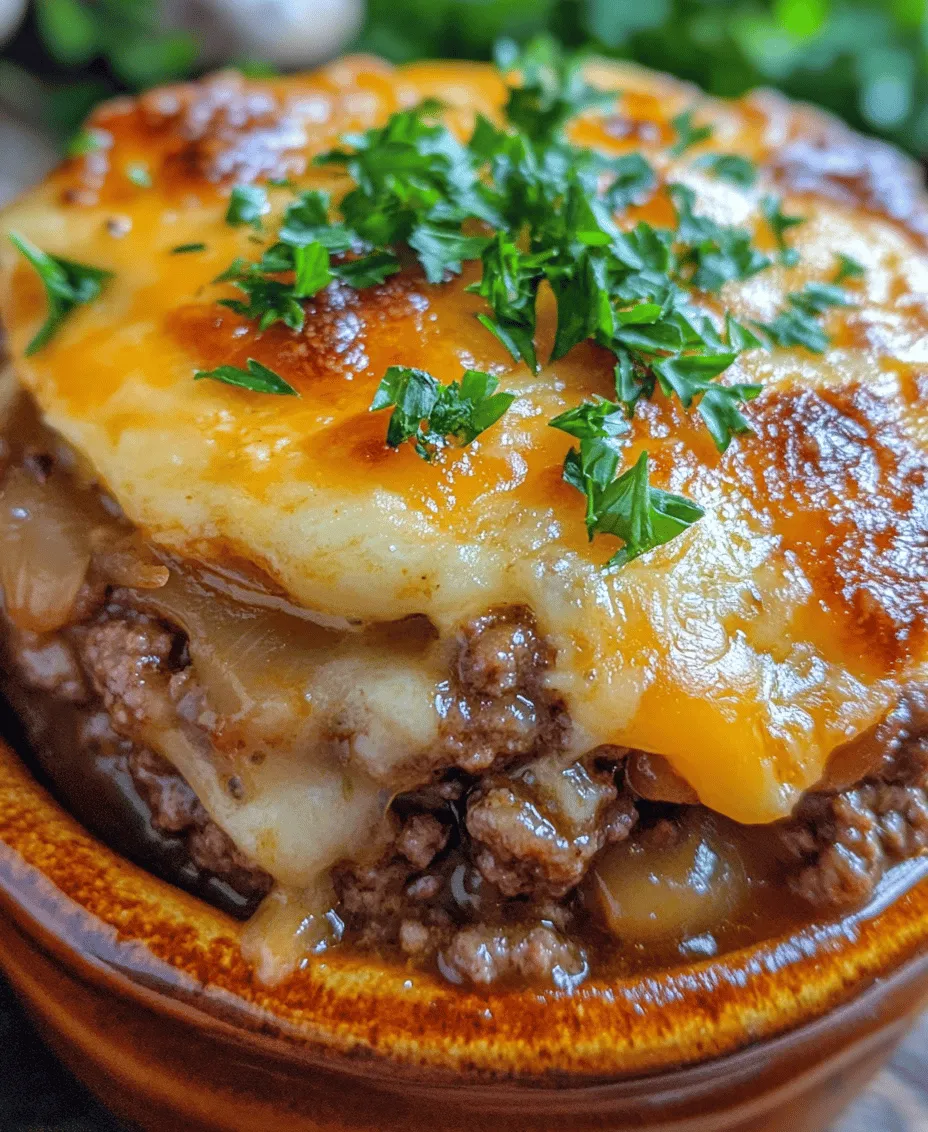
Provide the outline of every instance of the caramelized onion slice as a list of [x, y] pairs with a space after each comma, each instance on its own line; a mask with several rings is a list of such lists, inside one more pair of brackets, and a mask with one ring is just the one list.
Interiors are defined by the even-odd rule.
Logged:
[[671, 943], [718, 928], [746, 902], [750, 891], [747, 872], [737, 847], [720, 834], [716, 823], [710, 815], [689, 811], [678, 824], [663, 822], [606, 851], [597, 862], [592, 877], [592, 889], [607, 927], [617, 938], [630, 943]]
[[881, 724], [870, 728], [854, 739], [836, 748], [830, 756], [823, 775], [816, 787], [817, 790], [838, 792], [851, 788], [866, 778], [878, 772], [886, 755], [886, 744], [885, 737], [881, 735]]
[[0, 575], [7, 614], [19, 628], [40, 633], [54, 631], [69, 621], [76, 597], [85, 579], [90, 560], [90, 541], [86, 518], [53, 479], [40, 485], [22, 469], [16, 468], [10, 472], [0, 493]]
[[698, 796], [682, 776], [678, 774], [663, 756], [642, 751], [634, 751], [629, 756], [626, 763], [626, 775], [628, 783], [639, 796], [650, 801], [688, 805], [693, 805], [699, 802]]
[[271, 728], [275, 717], [283, 720], [307, 712], [305, 694], [308, 677], [318, 660], [317, 650], [338, 640], [336, 635], [311, 623], [275, 611], [239, 605], [197, 582], [193, 577], [174, 569], [165, 585], [144, 594], [144, 605], [182, 628], [188, 635], [190, 651], [199, 677], [207, 691], [211, 707], [224, 718], [235, 719], [256, 714]]
[[170, 574], [169, 568], [159, 561], [138, 535], [132, 534], [119, 536], [106, 530], [97, 541], [93, 556], [94, 566], [101, 576], [113, 584], [133, 589], [149, 590], [158, 589], [167, 584]]

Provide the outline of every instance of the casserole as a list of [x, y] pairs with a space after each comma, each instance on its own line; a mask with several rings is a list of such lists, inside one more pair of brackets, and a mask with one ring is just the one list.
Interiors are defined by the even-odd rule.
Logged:
[[[230, 934], [235, 997], [252, 987], [278, 1028], [286, 997], [344, 970], [359, 1012], [333, 1032], [313, 1009], [296, 1027], [323, 1058], [363, 1048], [438, 1072], [599, 1083], [731, 1053], [815, 1018], [887, 971], [887, 1026], [839, 1055], [839, 1038], [822, 1039], [823, 1079], [845, 1058], [869, 1064], [916, 1006], [924, 940], [919, 885], [928, 839], [928, 713], [923, 680], [928, 517], [924, 436], [925, 198], [916, 172], [895, 152], [768, 93], [727, 104], [633, 67], [568, 61], [539, 44], [501, 69], [451, 63], [392, 69], [372, 59], [347, 59], [311, 76], [254, 83], [229, 74], [107, 105], [89, 123], [82, 152], [4, 214], [0, 312], [9, 337], [0, 567], [5, 609], [4, 684], [44, 782], [110, 848], [223, 910], [178, 903], [178, 922]], [[405, 992], [450, 1012], [443, 1039], [408, 1020], [382, 1043], [371, 1036]], [[620, 1001], [642, 1016], [653, 993], [661, 1005], [655, 1032], [626, 1020]], [[607, 1087], [610, 1128], [638, 1117]], [[893, 939], [869, 954], [866, 925], [892, 923]], [[596, 1116], [586, 1091], [568, 1101], [580, 1128]], [[461, 1025], [475, 1002], [489, 1029], [479, 1040]], [[7, 888], [11, 907], [37, 931], [24, 891]], [[151, 878], [140, 887], [166, 906], [180, 898]], [[812, 1028], [770, 1055], [794, 1062]], [[217, 975], [212, 959], [200, 973], [212, 1013]], [[807, 954], [816, 973], [805, 993], [794, 982]], [[774, 973], [752, 1008], [750, 990], [765, 967]], [[172, 944], [158, 959], [184, 966]], [[729, 1002], [718, 980], [742, 984]]]

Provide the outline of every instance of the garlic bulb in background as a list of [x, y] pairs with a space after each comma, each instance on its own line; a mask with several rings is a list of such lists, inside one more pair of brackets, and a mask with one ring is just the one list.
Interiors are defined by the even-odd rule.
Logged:
[[60, 158], [60, 153], [52, 141], [40, 131], [12, 118], [0, 107], [0, 208], [28, 186], [42, 178]]
[[165, 18], [171, 26], [188, 30], [196, 37], [200, 45], [200, 62], [209, 66], [221, 65], [243, 59], [266, 61], [283, 69], [296, 69], [319, 62], [338, 54], [360, 30], [364, 12], [364, 0], [192, 0], [165, 0]]
[[26, 8], [26, 0], [0, 0], [0, 44], [9, 39], [18, 28], [24, 17]]

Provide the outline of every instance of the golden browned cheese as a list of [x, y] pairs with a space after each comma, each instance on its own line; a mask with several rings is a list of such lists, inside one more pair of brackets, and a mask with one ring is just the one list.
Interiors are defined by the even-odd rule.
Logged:
[[[491, 605], [529, 605], [558, 653], [550, 678], [572, 714], [576, 749], [613, 742], [663, 754], [706, 804], [744, 822], [776, 820], [820, 777], [829, 752], [883, 716], [905, 683], [925, 679], [928, 558], [928, 209], [914, 170], [899, 155], [768, 93], [722, 104], [676, 81], [626, 66], [596, 65], [590, 79], [622, 93], [614, 112], [575, 123], [573, 139], [611, 154], [641, 149], [666, 180], [682, 180], [696, 191], [701, 212], [755, 230], [758, 247], [774, 246], [759, 207], [764, 193], [783, 193], [785, 211], [807, 219], [789, 234], [802, 259], [794, 269], [776, 267], [700, 302], [708, 310], [768, 321], [807, 280], [831, 280], [839, 251], [862, 262], [867, 275], [849, 284], [854, 304], [824, 317], [833, 345], [820, 357], [798, 348], [744, 353], [725, 379], [765, 384], [747, 412], [755, 430], [719, 456], [703, 426], [658, 394], [636, 414], [629, 462], [646, 446], [656, 484], [698, 500], [707, 516], [682, 536], [614, 574], [601, 571], [616, 542], [585, 539], [582, 497], [560, 479], [569, 439], [547, 420], [593, 394], [614, 395], [611, 356], [587, 344], [533, 376], [475, 321], [483, 301], [464, 290], [475, 274], [432, 286], [414, 269], [360, 294], [335, 285], [310, 303], [303, 333], [277, 325], [264, 333], [215, 302], [236, 292], [211, 282], [237, 256], [258, 258], [251, 230], [223, 222], [231, 184], [289, 176], [300, 187], [344, 188], [337, 175], [310, 162], [344, 133], [382, 124], [390, 113], [432, 95], [444, 100], [450, 125], [466, 136], [476, 111], [497, 116], [505, 93], [498, 75], [482, 65], [422, 64], [399, 69], [357, 57], [308, 76], [257, 82], [224, 75], [107, 105], [93, 118], [105, 147], [66, 164], [0, 218], [0, 231], [19, 231], [45, 250], [109, 269], [116, 275], [99, 300], [75, 311], [49, 345], [28, 359], [23, 350], [45, 315], [41, 283], [5, 239], [0, 254], [0, 312], [19, 379], [36, 397], [49, 423], [82, 452], [130, 517], [156, 542], [189, 559], [253, 562], [300, 604], [326, 617], [379, 621], [424, 613], [444, 636]], [[391, 363], [422, 367], [447, 383], [468, 367], [492, 370], [518, 399], [503, 420], [466, 449], [448, 449], [434, 465], [385, 444], [386, 414], [368, 412], [373, 393]], [[299, 390], [300, 398], [271, 397], [192, 379], [194, 371], [254, 357]], [[695, 161], [707, 151], [744, 154], [760, 165], [759, 184], [746, 190], [709, 176]], [[667, 153], [673, 115], [694, 107], [714, 136], [676, 160]], [[674, 216], [664, 190], [621, 221], [671, 224]], [[408, 727], [425, 744], [437, 723], [433, 696], [423, 694]], [[542, 294], [539, 312], [539, 355], [546, 359], [554, 329], [553, 301]], [[126, 171], [140, 161], [151, 173], [152, 187], [135, 186]], [[208, 245], [200, 254], [172, 255], [170, 249], [194, 241]], [[287, 189], [269, 190], [277, 210], [291, 199]]]

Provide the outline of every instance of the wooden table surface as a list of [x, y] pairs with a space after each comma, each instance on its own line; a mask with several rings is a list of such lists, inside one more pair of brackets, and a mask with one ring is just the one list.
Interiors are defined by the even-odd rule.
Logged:
[[[0, 1047], [3, 1051], [0, 1073], [0, 1128], [6, 1132], [120, 1132], [119, 1127], [56, 1062], [27, 1025], [7, 988], [0, 982]], [[832, 1132], [928, 1132], [928, 1017], [901, 1049], [889, 1067]], [[34, 131], [27, 130], [0, 112], [0, 205], [25, 186], [39, 179], [55, 158], [44, 139]]]

